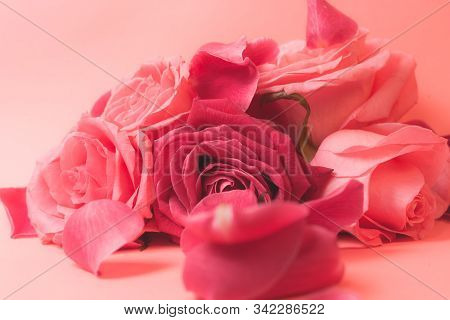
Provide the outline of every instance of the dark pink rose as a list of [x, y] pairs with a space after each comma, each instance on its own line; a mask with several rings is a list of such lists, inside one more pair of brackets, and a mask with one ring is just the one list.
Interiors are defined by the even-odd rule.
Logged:
[[[393, 122], [398, 120], [417, 102], [417, 92], [415, 76], [415, 60], [409, 55], [384, 49], [379, 50], [383, 42], [377, 39], [366, 39], [367, 31], [359, 28], [353, 20], [338, 11], [324, 0], [308, 0], [307, 39], [294, 41], [281, 45], [276, 62], [264, 64], [258, 67], [259, 77], [257, 94], [282, 91], [301, 94], [309, 103], [311, 107], [310, 127], [313, 142], [317, 147], [323, 139], [334, 131], [345, 128], [358, 128], [380, 122]], [[282, 100], [266, 104], [255, 101], [249, 110], [250, 114], [262, 118], [270, 119], [285, 127], [302, 124], [305, 114], [305, 110], [292, 102]]]
[[417, 126], [392, 123], [374, 125], [360, 130], [341, 130], [327, 137], [321, 145], [311, 164], [329, 167], [334, 170], [335, 176], [327, 187], [334, 188], [354, 178], [365, 185], [365, 214], [351, 230], [363, 241], [376, 245], [395, 239], [397, 234], [407, 235], [415, 239], [423, 238], [431, 229], [435, 219], [439, 217], [446, 211], [450, 201], [450, 154], [446, 139], [440, 137], [428, 129]]
[[224, 202], [221, 196], [232, 190], [251, 190], [259, 203], [269, 203], [273, 201], [301, 201], [305, 196], [309, 199], [322, 196], [321, 191], [330, 172], [319, 168], [310, 168], [297, 153], [289, 136], [273, 128], [270, 124], [251, 117], [239, 109], [233, 109], [227, 100], [198, 100], [194, 103], [186, 126], [171, 131], [154, 142], [154, 184], [156, 192], [156, 201], [153, 209], [159, 230], [178, 237], [185, 225], [187, 217], [207, 200], [209, 206]]
[[167, 59], [157, 59], [141, 66], [134, 74], [114, 89], [101, 97], [90, 111], [93, 116], [100, 116], [117, 126], [121, 130], [133, 133], [142, 128], [148, 128], [157, 129], [166, 125], [172, 121], [178, 119], [189, 111], [194, 94], [188, 80], [188, 65], [180, 58], [169, 58]]

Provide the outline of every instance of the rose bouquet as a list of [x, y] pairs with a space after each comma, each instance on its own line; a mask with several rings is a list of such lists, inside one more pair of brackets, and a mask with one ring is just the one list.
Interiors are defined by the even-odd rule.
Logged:
[[239, 40], [229, 44], [209, 43], [201, 47], [188, 64], [181, 58], [156, 59], [144, 65], [116, 87], [102, 95], [55, 149], [40, 159], [27, 187], [0, 189], [0, 196], [11, 222], [12, 237], [39, 236], [44, 243], [59, 245], [79, 266], [95, 274], [101, 271], [101, 262], [118, 249], [146, 246], [154, 234], [163, 233], [180, 246], [186, 256], [183, 277], [186, 287], [200, 297], [219, 299], [277, 298], [295, 294], [307, 294], [340, 282], [343, 270], [336, 238], [340, 232], [350, 233], [366, 245], [380, 245], [402, 236], [420, 239], [432, 230], [434, 221], [447, 211], [450, 200], [450, 155], [447, 141], [425, 126], [397, 122], [417, 101], [414, 58], [406, 54], [387, 50], [382, 40], [369, 38], [367, 31], [323, 0], [308, 0], [307, 41], [299, 40], [280, 45], [271, 39]]

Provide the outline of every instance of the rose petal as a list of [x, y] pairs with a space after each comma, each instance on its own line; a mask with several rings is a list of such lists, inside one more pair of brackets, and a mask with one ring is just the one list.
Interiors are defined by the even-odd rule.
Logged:
[[279, 52], [278, 44], [271, 39], [265, 38], [259, 38], [252, 41], [248, 42], [245, 50], [244, 51], [244, 56], [249, 57], [256, 66], [258, 66], [267, 63], [273, 63], [275, 62]]
[[[221, 203], [216, 199], [222, 196], [219, 194], [211, 195], [218, 206], [211, 210], [201, 213], [197, 211], [190, 218], [187, 223], [189, 230], [201, 239], [218, 243], [235, 243], [255, 240], [278, 231], [294, 223], [305, 219], [309, 212], [307, 207], [294, 202], [277, 201], [269, 205], [258, 206], [254, 205], [250, 206], [256, 199], [250, 190], [244, 191], [232, 191], [223, 193], [222, 198], [224, 201]], [[200, 206], [206, 208], [210, 206], [201, 203]]]
[[242, 210], [238, 207], [220, 206], [213, 211], [197, 214], [191, 217], [181, 239], [181, 246], [186, 255], [184, 278], [187, 289], [193, 291], [201, 297], [209, 299], [238, 299], [273, 298], [296, 294], [301, 294], [333, 284], [340, 280], [343, 269], [335, 239], [335, 234], [319, 226], [305, 224], [309, 209], [305, 205], [283, 202], [270, 205], [254, 206]]
[[31, 237], [35, 237], [36, 233], [28, 218], [26, 200], [26, 188], [5, 188], [0, 190], [0, 200], [3, 204], [7, 215], [9, 219], [11, 227], [11, 238]]
[[[291, 225], [281, 232], [276, 233], [261, 240], [228, 246], [204, 242], [193, 247], [187, 252], [183, 276], [186, 288], [206, 299], [245, 299], [259, 297], [272, 287], [283, 275], [296, 258], [301, 242], [302, 222]], [[182, 247], [184, 234], [182, 234]]]
[[373, 220], [389, 229], [401, 231], [405, 228], [406, 222], [406, 214], [405, 210], [408, 206], [419, 193], [424, 186], [424, 177], [420, 170], [414, 166], [408, 163], [396, 161], [390, 161], [377, 167], [373, 173], [370, 181], [369, 190], [369, 211], [365, 214], [372, 220]]
[[266, 298], [281, 297], [289, 295], [307, 293], [339, 282], [342, 277], [344, 269], [336, 242], [335, 234], [324, 229], [318, 226], [313, 226], [305, 229], [304, 238], [300, 249], [294, 262], [289, 268], [278, 283], [267, 293], [262, 297]]
[[193, 209], [190, 214], [193, 215], [206, 212], [213, 210], [219, 205], [223, 204], [230, 205], [236, 209], [242, 209], [246, 207], [252, 205], [256, 205], [257, 201], [256, 197], [253, 191], [249, 190], [230, 190], [232, 191], [211, 194], [207, 197], [203, 198]]
[[94, 104], [90, 112], [91, 116], [96, 117], [98, 117], [102, 115], [108, 101], [111, 96], [111, 90], [109, 90], [100, 97], [98, 99]]
[[363, 215], [364, 192], [364, 188], [363, 184], [355, 180], [350, 180], [348, 183], [331, 193], [319, 199], [303, 203], [312, 211], [308, 218], [309, 222], [315, 224], [320, 225], [334, 232], [338, 232], [354, 224]]
[[339, 11], [324, 0], [308, 0], [307, 3], [308, 7], [307, 24], [307, 44], [309, 48], [328, 47], [341, 43], [352, 38], [352, 36], [356, 34], [358, 27], [357, 23], [350, 18]]
[[66, 254], [77, 263], [81, 267], [97, 275], [99, 267], [103, 260], [126, 244], [136, 240], [143, 231], [144, 225], [144, 220], [142, 216], [131, 209], [123, 203], [111, 200], [98, 200], [87, 204], [73, 213], [67, 221], [65, 227], [63, 234], [63, 248]]
[[229, 44], [210, 43], [202, 47], [192, 59], [190, 67], [190, 78], [194, 85], [199, 98], [204, 99], [216, 99], [227, 98], [231, 102], [230, 106], [244, 111], [247, 109], [255, 93], [258, 80], [258, 75], [255, 64], [248, 58], [243, 58], [243, 52], [246, 46], [246, 39], [241, 39], [233, 43]]

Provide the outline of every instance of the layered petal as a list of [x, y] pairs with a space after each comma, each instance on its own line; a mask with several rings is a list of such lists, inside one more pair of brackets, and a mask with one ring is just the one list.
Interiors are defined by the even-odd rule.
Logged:
[[[369, 186], [369, 209], [366, 216], [387, 228], [401, 232], [405, 228], [407, 221], [406, 209], [423, 188], [425, 183], [423, 175], [420, 170], [411, 164], [399, 161], [390, 161], [377, 167], [372, 174]], [[430, 217], [434, 221], [434, 215]]]
[[181, 57], [172, 57], [161, 59], [154, 59], [139, 67], [137, 71], [130, 77], [120, 84], [112, 91], [102, 114], [102, 117], [115, 124], [122, 130], [129, 132], [132, 135], [136, 135], [138, 131], [144, 128], [159, 129], [171, 124], [171, 122], [179, 120], [181, 115], [189, 111], [194, 94], [188, 80], [188, 66]]

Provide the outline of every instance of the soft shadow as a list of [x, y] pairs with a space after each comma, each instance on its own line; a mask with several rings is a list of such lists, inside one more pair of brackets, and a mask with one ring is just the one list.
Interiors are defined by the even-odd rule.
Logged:
[[105, 279], [116, 279], [137, 276], [159, 271], [163, 269], [168, 268], [170, 264], [159, 262], [132, 261], [131, 261], [105, 261], [102, 265], [100, 271], [100, 278]]

